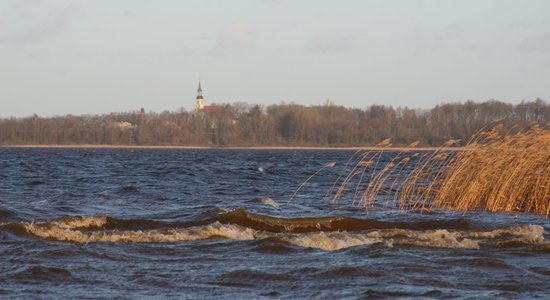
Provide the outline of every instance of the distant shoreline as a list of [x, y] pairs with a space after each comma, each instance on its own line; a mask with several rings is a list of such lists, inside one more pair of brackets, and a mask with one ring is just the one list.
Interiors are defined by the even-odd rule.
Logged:
[[88, 148], [93, 149], [197, 149], [220, 150], [311, 150], [334, 151], [347, 151], [370, 150], [403, 151], [410, 151], [414, 150], [419, 151], [433, 151], [437, 150], [454, 151], [459, 151], [465, 149], [461, 147], [382, 147], [367, 146], [363, 147], [326, 147], [304, 146], [251, 146], [219, 147], [197, 146], [151, 146], [129, 145], [99, 145], [89, 144], [67, 145], [53, 144], [55, 145], [0, 145], [0, 148], [57, 148], [80, 149], [84, 149]]

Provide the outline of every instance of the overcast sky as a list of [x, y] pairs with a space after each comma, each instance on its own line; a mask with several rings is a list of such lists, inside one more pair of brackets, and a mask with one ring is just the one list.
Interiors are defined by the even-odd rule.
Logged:
[[92, 114], [136, 110], [143, 107], [148, 111], [193, 109], [198, 81], [202, 82], [206, 104], [242, 101], [267, 105], [285, 101], [308, 105], [322, 104], [328, 99], [339, 105], [362, 108], [375, 104], [427, 108], [443, 102], [483, 101], [493, 99], [514, 103], [539, 97], [550, 102], [550, 0], [447, 1], [287, 0], [195, 0], [178, 1], [103, 0], [87, 1], [57, 0], [0, 0], [0, 117], [37, 115]]

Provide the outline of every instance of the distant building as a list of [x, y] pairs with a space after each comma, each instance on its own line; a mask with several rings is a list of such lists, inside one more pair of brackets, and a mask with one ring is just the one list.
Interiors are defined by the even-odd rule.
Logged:
[[135, 129], [136, 127], [137, 126], [129, 122], [124, 121], [122, 122], [111, 122], [110, 125], [111, 127], [115, 127], [120, 129], [122, 130], [126, 130]]
[[204, 99], [202, 94], [202, 90], [200, 81], [199, 80], [199, 85], [198, 87], [196, 101], [196, 105], [195, 109], [197, 112], [203, 110], [204, 108]]
[[202, 89], [200, 81], [199, 83], [197, 92], [196, 103], [195, 108], [196, 112], [203, 112], [209, 114], [215, 113], [218, 112], [222, 112], [226, 109], [225, 108], [224, 106], [212, 105], [205, 105], [204, 103], [204, 99]]

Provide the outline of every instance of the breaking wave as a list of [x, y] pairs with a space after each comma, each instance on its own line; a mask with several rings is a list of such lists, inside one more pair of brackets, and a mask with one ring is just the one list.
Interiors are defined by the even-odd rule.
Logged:
[[212, 218], [191, 223], [165, 223], [148, 220], [126, 220], [111, 218], [104, 215], [65, 217], [59, 219], [17, 223], [17, 227], [38, 238], [57, 241], [83, 243], [105, 242], [122, 243], [171, 243], [215, 239], [246, 240], [274, 239], [280, 242], [306, 248], [315, 248], [329, 251], [364, 245], [379, 244], [388, 247], [408, 247], [480, 249], [482, 247], [505, 247], [527, 245], [541, 246], [548, 250], [550, 243], [544, 237], [544, 228], [538, 225], [521, 225], [489, 229], [471, 229], [472, 225], [463, 220], [414, 222], [388, 222], [373, 220], [366, 220], [340, 216], [312, 218], [282, 218], [252, 213], [241, 208], [228, 212], [221, 213]]

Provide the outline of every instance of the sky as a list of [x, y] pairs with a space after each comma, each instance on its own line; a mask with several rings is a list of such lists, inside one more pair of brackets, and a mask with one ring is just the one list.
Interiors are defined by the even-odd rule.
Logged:
[[1, 0], [0, 5], [0, 117], [38, 115], [43, 116], [97, 114], [137, 110], [156, 111], [193, 110], [198, 82], [201, 81], [206, 104], [244, 102], [266, 105], [294, 102], [305, 105], [322, 105], [329, 99], [335, 104], [363, 109], [374, 104], [428, 108], [444, 103], [495, 99], [511, 103], [541, 99], [550, 101], [550, 1], [464, 0], [460, 1], [436, 0], [343, 0], [339, 1], [307, 0], [154, 0]]

